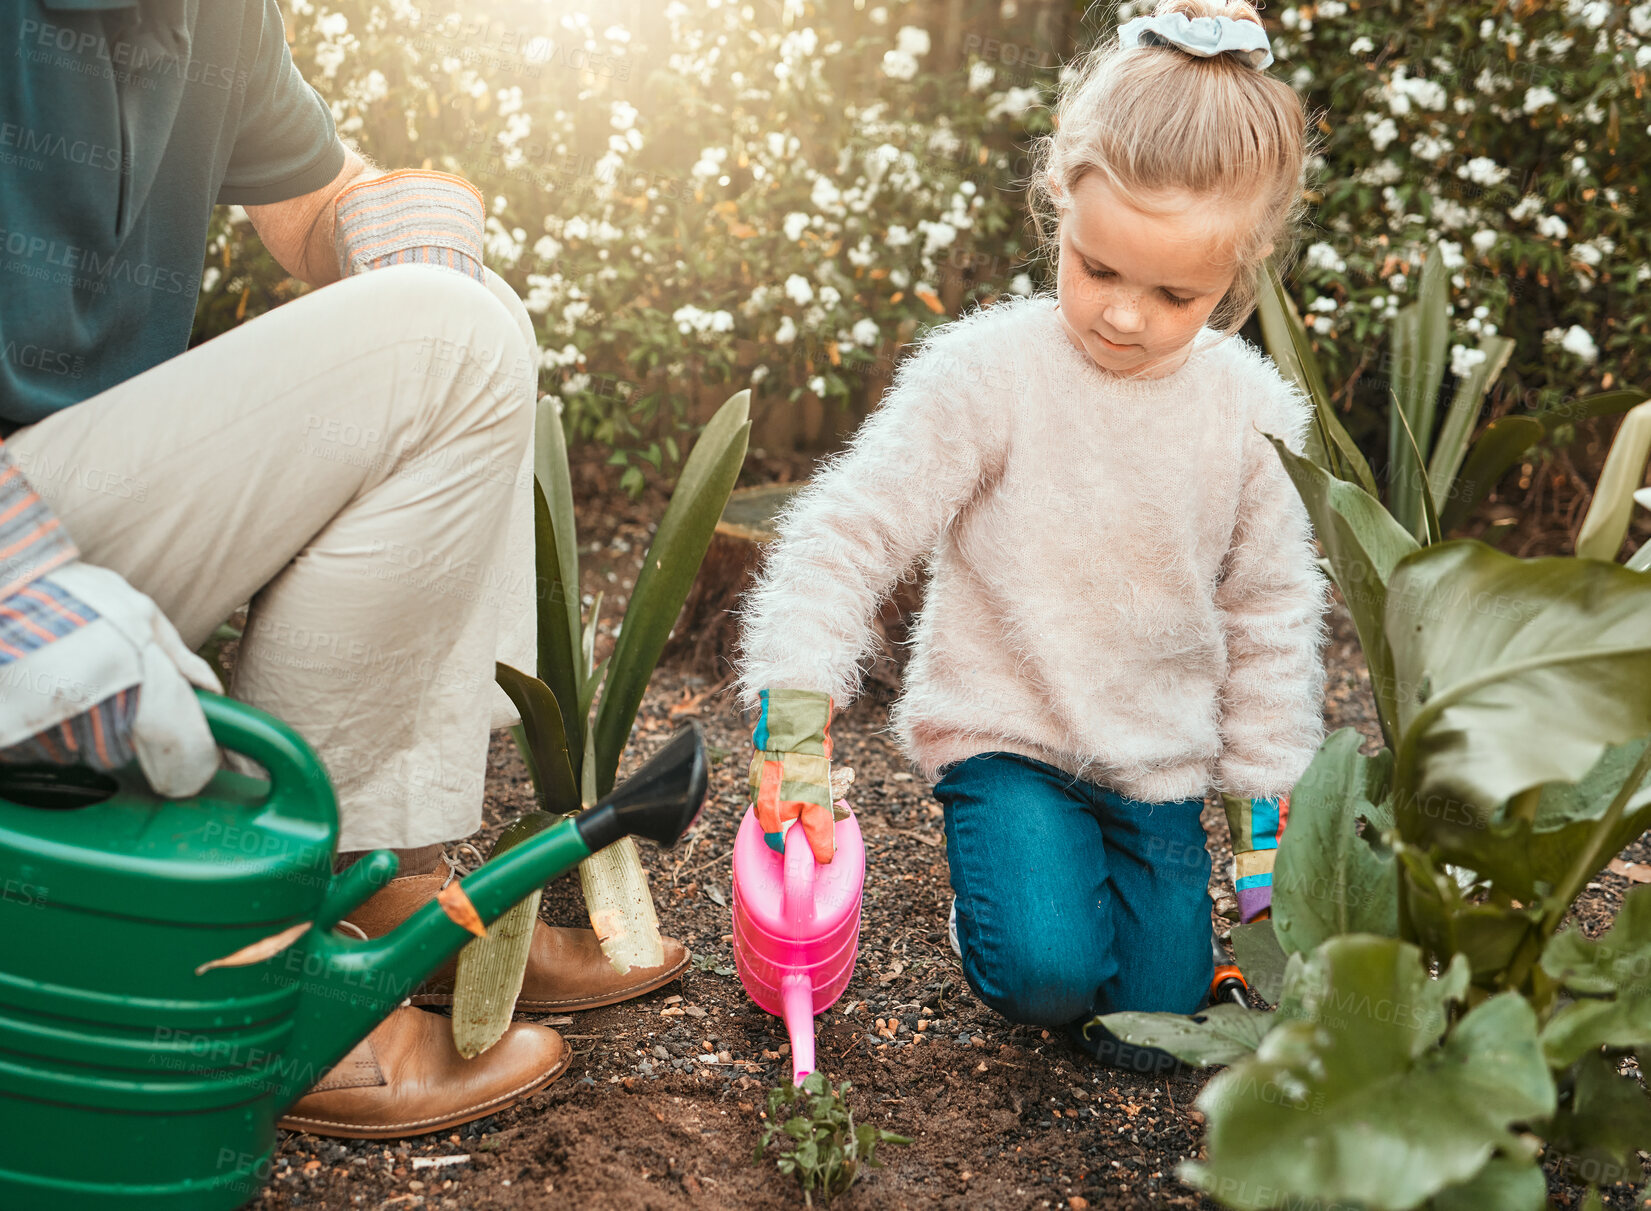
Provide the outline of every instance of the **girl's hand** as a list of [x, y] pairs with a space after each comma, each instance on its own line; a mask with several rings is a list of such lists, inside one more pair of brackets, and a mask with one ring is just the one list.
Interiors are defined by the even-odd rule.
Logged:
[[753, 732], [754, 753], [749, 778], [753, 806], [769, 847], [783, 853], [785, 830], [800, 821], [817, 862], [830, 863], [835, 850], [830, 724], [833, 708], [831, 697], [822, 691], [767, 687], [759, 692], [759, 717]]

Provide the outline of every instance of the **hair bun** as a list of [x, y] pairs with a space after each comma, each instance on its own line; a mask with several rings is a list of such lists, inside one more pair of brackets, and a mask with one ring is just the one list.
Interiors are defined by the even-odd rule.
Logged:
[[1249, 20], [1259, 25], [1263, 23], [1258, 11], [1248, 0], [1159, 0], [1153, 15], [1160, 16], [1178, 13], [1192, 19], [1203, 17], [1226, 17], [1233, 20]]

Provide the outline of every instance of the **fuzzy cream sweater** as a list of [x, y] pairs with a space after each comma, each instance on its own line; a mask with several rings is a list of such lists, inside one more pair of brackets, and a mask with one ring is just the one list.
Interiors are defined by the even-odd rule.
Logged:
[[1183, 367], [1159, 380], [1129, 380], [1100, 369], [1066, 339], [1050, 296], [1001, 302], [934, 329], [899, 366], [892, 387], [843, 452], [826, 459], [782, 514], [755, 584], [740, 602], [741, 654], [734, 691], [748, 711], [765, 685], [826, 690], [840, 711], [857, 695], [878, 601], [922, 558], [932, 571], [900, 699], [890, 714], [890, 730], [927, 780], [948, 763], [990, 750], [1017, 751], [1147, 803], [1204, 795], [1211, 786], [1241, 796], [1271, 796], [1291, 789], [1322, 737], [1322, 647], [1328, 588], [1317, 567], [1308, 517], [1265, 432], [1300, 452], [1311, 406], [1253, 344], [1203, 329]]

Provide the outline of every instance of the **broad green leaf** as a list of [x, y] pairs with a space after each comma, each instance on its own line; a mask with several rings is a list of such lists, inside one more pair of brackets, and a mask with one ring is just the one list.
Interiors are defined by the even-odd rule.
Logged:
[[1356, 480], [1373, 498], [1379, 498], [1379, 489], [1363, 455], [1339, 421], [1302, 321], [1280, 278], [1275, 262], [1266, 262], [1267, 284], [1258, 297], [1258, 311], [1264, 342], [1277, 367], [1313, 402], [1314, 422], [1303, 448], [1308, 459], [1335, 478]]
[[1487, 391], [1503, 372], [1516, 343], [1502, 335], [1482, 337], [1477, 349], [1486, 356], [1459, 382], [1429, 462], [1428, 484], [1435, 502], [1448, 506], [1458, 489], [1456, 477], [1467, 451], [1469, 439], [1482, 410]]
[[1635, 504], [1634, 496], [1644, 482], [1648, 457], [1651, 453], [1651, 401], [1635, 407], [1622, 421], [1599, 476], [1593, 497], [1576, 540], [1576, 554], [1580, 557], [1614, 561], [1626, 537]]
[[1574, 1065], [1570, 1095], [1542, 1131], [1551, 1153], [1563, 1157], [1572, 1173], [1589, 1182], [1608, 1185], [1627, 1180], [1640, 1180], [1644, 1172], [1636, 1154], [1642, 1150], [1651, 1150], [1651, 1102], [1637, 1080], [1617, 1073], [1614, 1059], [1597, 1052], [1583, 1057]]
[[690, 453], [637, 579], [612, 656], [605, 689], [598, 704], [596, 726], [597, 794], [604, 795], [610, 790], [644, 692], [695, 579], [718, 522], [744, 462], [749, 436], [749, 390], [730, 397], [706, 426]]
[[[452, 1017], [453, 1042], [461, 1055], [472, 1060], [496, 1043], [509, 1027], [524, 979], [543, 890], [541, 886], [497, 918], [489, 927], [485, 936], [468, 942], [460, 951], [456, 963]], [[518, 818], [505, 828], [487, 856], [489, 861], [558, 822], [560, 816], [540, 810]]]
[[[1586, 850], [1598, 824], [1635, 765], [1647, 742], [1639, 740], [1608, 747], [1597, 763], [1576, 784], [1554, 783], [1542, 786], [1532, 818], [1523, 820], [1505, 809], [1486, 824], [1472, 807], [1457, 805], [1458, 810], [1432, 812], [1429, 821], [1429, 840], [1446, 860], [1466, 866], [1492, 881], [1499, 890], [1526, 904], [1549, 894]], [[1626, 802], [1626, 810], [1605, 847], [1608, 854], [1615, 855], [1651, 824], [1651, 780], [1647, 780]]]
[[1273, 919], [1235, 925], [1230, 934], [1235, 962], [1252, 990], [1269, 1004], [1276, 1005], [1280, 998], [1288, 958], [1278, 940]]
[[1403, 557], [1419, 549], [1417, 543], [1371, 495], [1293, 453], [1276, 438], [1272, 442], [1311, 517], [1316, 537], [1328, 556], [1336, 582], [1352, 615], [1371, 675], [1378, 716], [1389, 749], [1396, 742], [1396, 688], [1391, 654], [1385, 631], [1387, 589], [1389, 578]]
[[522, 719], [521, 731], [531, 758], [531, 767], [535, 773], [534, 786], [539, 803], [546, 811], [562, 813], [577, 810], [580, 800], [560, 711], [554, 696], [543, 682], [505, 664], [497, 663], [496, 680], [511, 699]]
[[1598, 995], [1612, 993], [1623, 999], [1651, 998], [1651, 885], [1637, 885], [1626, 891], [1620, 911], [1610, 929], [1597, 940], [1586, 938], [1574, 926], [1551, 937], [1540, 959], [1544, 973], [1575, 993]]
[[1429, 1203], [1430, 1211], [1545, 1211], [1548, 1206], [1546, 1177], [1542, 1169], [1530, 1159], [1518, 1160], [1499, 1156], [1492, 1159], [1470, 1181], [1441, 1190]]
[[1559, 426], [1610, 415], [1617, 415], [1628, 411], [1647, 399], [1647, 391], [1629, 388], [1599, 392], [1568, 401], [1537, 413], [1536, 417], [1551, 431]]
[[[557, 552], [558, 534], [542, 483], [535, 483], [535, 552], [537, 611], [538, 677], [554, 694], [566, 734], [566, 747], [574, 769], [578, 770], [587, 713], [579, 711], [583, 666], [577, 655], [579, 648], [579, 631], [567, 629], [565, 603], [570, 596], [576, 601], [578, 594], [577, 563], [571, 581], [565, 579]], [[549, 424], [559, 428], [559, 423], [551, 416]]]
[[1442, 514], [1441, 525], [1448, 532], [1464, 524], [1478, 505], [1496, 486], [1509, 469], [1546, 435], [1547, 429], [1540, 420], [1531, 417], [1514, 415], [1501, 417], [1491, 422], [1471, 448]]
[[1471, 540], [1454, 540], [1420, 551], [1401, 560], [1388, 585], [1386, 627], [1397, 683], [1398, 731], [1394, 781], [1401, 821], [1408, 837], [1427, 836], [1433, 804], [1467, 803], [1483, 821], [1518, 792], [1552, 782], [1576, 782], [1599, 760], [1606, 746], [1651, 734], [1651, 607], [1651, 577], [1600, 562], [1560, 558], [1518, 560]]
[[1279, 1019], [1273, 1014], [1232, 1004], [1218, 1004], [1191, 1016], [1154, 1012], [1122, 1012], [1104, 1015], [1093, 1019], [1125, 1041], [1138, 1046], [1158, 1047], [1186, 1063], [1199, 1067], [1232, 1064], [1253, 1054], [1262, 1039]]
[[1392, 762], [1386, 750], [1377, 759], [1360, 756], [1361, 737], [1356, 730], [1345, 727], [1327, 739], [1291, 792], [1289, 818], [1274, 869], [1273, 913], [1279, 944], [1286, 953], [1310, 953], [1327, 938], [1347, 933], [1397, 934], [1397, 879], [1393, 857], [1378, 853], [1357, 834], [1357, 814], [1372, 811], [1369, 800], [1384, 793]]
[[1588, 999], [1571, 1002], [1555, 1013], [1542, 1030], [1541, 1041], [1550, 1067], [1561, 1069], [1567, 1067], [1589, 1052], [1605, 1047], [1635, 1049], [1651, 1046], [1651, 995], [1641, 994], [1618, 999]]
[[[1449, 360], [1449, 321], [1448, 276], [1440, 249], [1435, 245], [1429, 252], [1422, 270], [1417, 302], [1401, 309], [1391, 326], [1393, 401], [1389, 417], [1389, 506], [1396, 520], [1411, 533], [1423, 534], [1422, 488], [1426, 478], [1426, 461], [1431, 448], [1439, 391]], [[1411, 458], [1405, 435], [1407, 427], [1415, 442], [1416, 458]]]
[[[1519, 1145], [1509, 1126], [1553, 1113], [1556, 1093], [1537, 1041], [1535, 1015], [1524, 1000], [1513, 993], [1492, 998], [1469, 1013], [1443, 1042], [1447, 1001], [1459, 997], [1466, 982], [1466, 963], [1454, 962], [1445, 980], [1429, 980], [1416, 948], [1393, 939], [1347, 934], [1322, 945], [1293, 983], [1306, 990], [1298, 1020], [1280, 1021], [1253, 1055], [1211, 1079], [1195, 1104], [1208, 1116], [1207, 1162], [1182, 1164], [1177, 1176], [1242, 1211], [1274, 1207], [1280, 1198], [1334, 1200], [1378, 1211], [1408, 1211], [1438, 1192], [1474, 1180], [1499, 1149], [1511, 1152]], [[1288, 988], [1283, 1013], [1295, 994]]]

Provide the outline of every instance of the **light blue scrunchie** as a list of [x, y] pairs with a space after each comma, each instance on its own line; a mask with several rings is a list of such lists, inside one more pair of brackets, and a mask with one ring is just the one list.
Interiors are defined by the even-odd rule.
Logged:
[[1229, 52], [1249, 66], [1262, 71], [1275, 62], [1266, 30], [1254, 22], [1221, 16], [1189, 18], [1181, 13], [1134, 17], [1119, 28], [1120, 45], [1127, 48], [1164, 45], [1173, 46], [1198, 57], [1210, 57]]

